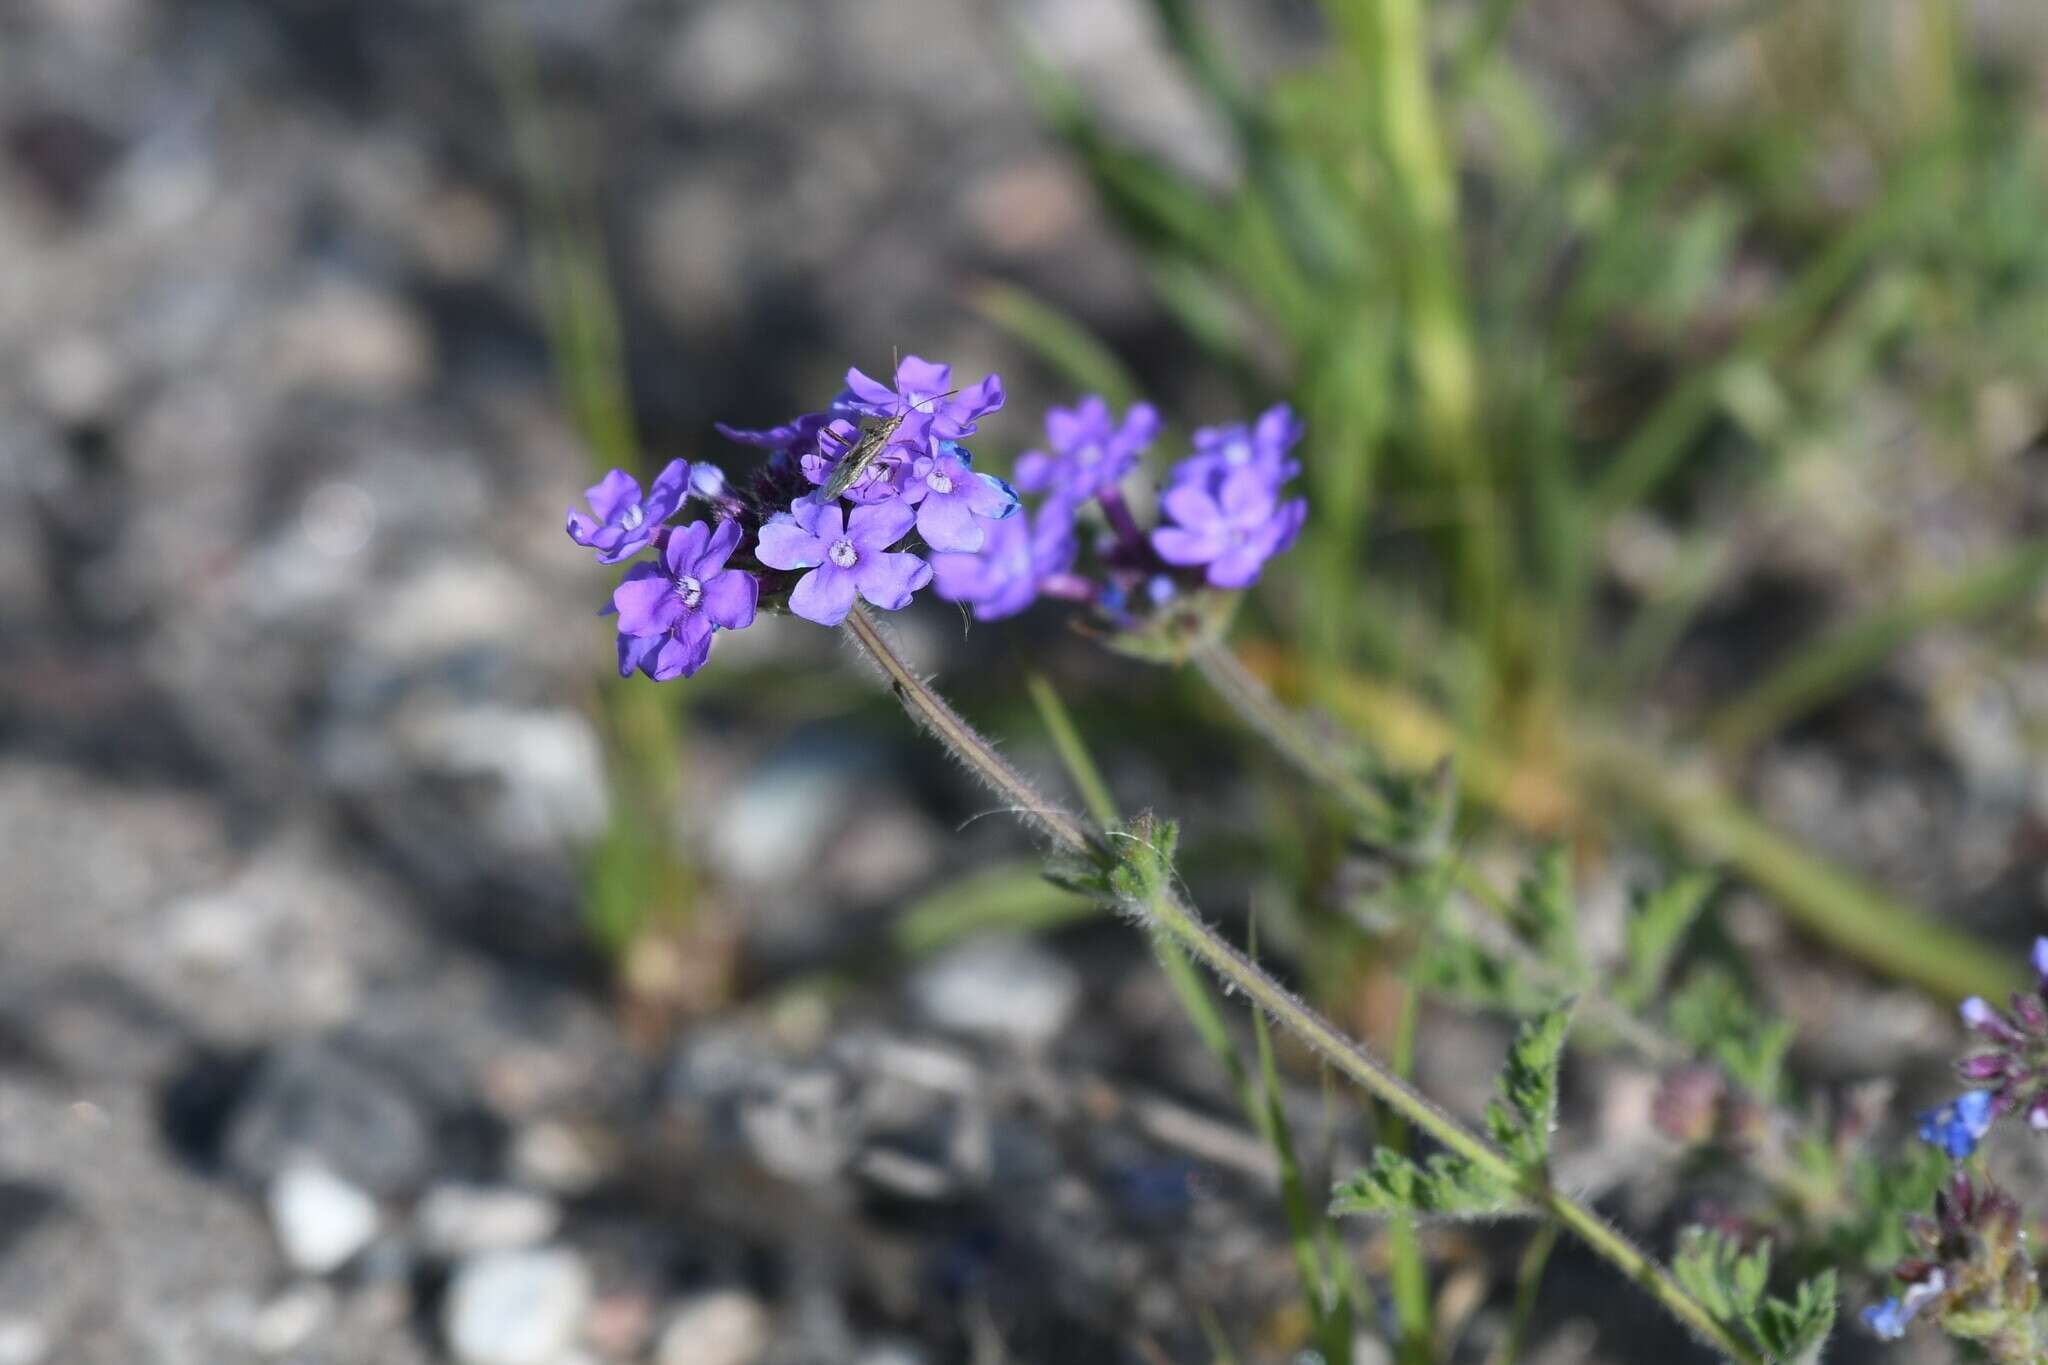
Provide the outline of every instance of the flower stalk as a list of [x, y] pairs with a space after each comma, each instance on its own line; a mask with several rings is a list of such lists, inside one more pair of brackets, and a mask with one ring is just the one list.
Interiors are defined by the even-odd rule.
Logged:
[[[1216, 974], [1229, 991], [1240, 991], [1331, 1066], [1446, 1149], [1503, 1184], [1520, 1188], [1529, 1200], [1647, 1292], [1706, 1343], [1741, 1365], [1764, 1365], [1764, 1358], [1730, 1334], [1667, 1270], [1593, 1210], [1546, 1182], [1534, 1187], [1506, 1155], [1435, 1104], [1231, 944], [1167, 884], [1160, 881], [1118, 908], [1163, 933]], [[900, 658], [865, 608], [856, 605], [846, 618], [856, 643], [880, 670], [908, 714], [1024, 818], [1049, 836], [1062, 853], [1083, 858], [1105, 869], [1116, 865], [1110, 838], [1049, 800]]]

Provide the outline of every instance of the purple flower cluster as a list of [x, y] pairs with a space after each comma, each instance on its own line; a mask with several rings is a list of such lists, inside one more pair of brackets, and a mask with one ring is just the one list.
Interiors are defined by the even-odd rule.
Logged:
[[[629, 566], [613, 597], [620, 670], [661, 680], [691, 676], [707, 662], [717, 632], [745, 629], [763, 605], [834, 627], [862, 600], [883, 611], [901, 609], [926, 585], [986, 620], [1015, 615], [1042, 596], [1092, 603], [1115, 621], [1130, 624], [1133, 602], [1158, 607], [1191, 587], [1244, 588], [1299, 535], [1307, 505], [1282, 490], [1300, 470], [1291, 453], [1303, 431], [1284, 404], [1248, 424], [1196, 431], [1193, 452], [1174, 467], [1159, 503], [1169, 524], [1142, 532], [1125, 500], [1125, 486], [1163, 427], [1156, 409], [1140, 403], [1117, 419], [1100, 396], [1047, 412], [1046, 446], [1019, 459], [1018, 483], [1041, 500], [1027, 513], [1011, 485], [975, 469], [965, 441], [1005, 400], [999, 376], [955, 388], [949, 367], [912, 356], [900, 361], [889, 383], [849, 369], [842, 391], [826, 408], [759, 431], [718, 426], [728, 439], [772, 453], [752, 483], [736, 491], [715, 466], [673, 460], [645, 493], [634, 477], [616, 469], [588, 491], [589, 512], [569, 512], [568, 534], [609, 566], [652, 549], [653, 558]], [[709, 509], [710, 519], [674, 524], [692, 499]], [[1084, 510], [1091, 507], [1104, 530], [1084, 546]], [[1083, 548], [1093, 548], [1092, 575], [1076, 571]]]
[[2029, 1126], [2037, 1132], [2048, 1131], [2048, 937], [2036, 939], [2030, 958], [2037, 981], [2033, 989], [2013, 993], [2008, 1011], [2001, 1011], [1980, 997], [1969, 997], [1960, 1007], [1962, 1022], [1988, 1047], [1966, 1058], [1958, 1066], [1958, 1074], [1968, 1082], [1987, 1086], [1995, 1115], [2023, 1113]]
[[[1130, 621], [1134, 601], [1161, 606], [1190, 586], [1243, 589], [1257, 581], [1267, 561], [1293, 544], [1306, 518], [1306, 500], [1284, 497], [1284, 485], [1300, 471], [1291, 451], [1304, 433], [1288, 406], [1274, 406], [1253, 423], [1197, 430], [1192, 453], [1174, 466], [1158, 503], [1168, 523], [1143, 532], [1129, 508], [1123, 488], [1163, 426], [1150, 404], [1134, 404], [1119, 421], [1101, 396], [1089, 395], [1070, 408], [1052, 408], [1045, 419], [1046, 446], [1019, 457], [1017, 487], [1043, 497], [1026, 522], [994, 533], [979, 553], [939, 555], [933, 563], [939, 597], [970, 605], [979, 619], [994, 619], [1019, 613], [1041, 596], [1090, 601], [1116, 621]], [[1078, 518], [1092, 504], [1108, 533], [1095, 544], [1099, 580], [1074, 572], [1083, 543]]]

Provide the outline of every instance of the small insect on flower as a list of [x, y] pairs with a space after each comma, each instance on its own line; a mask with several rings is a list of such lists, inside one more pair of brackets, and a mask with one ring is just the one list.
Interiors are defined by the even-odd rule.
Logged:
[[[866, 475], [889, 448], [909, 415], [908, 411], [885, 417], [866, 416], [860, 419], [855, 440], [838, 458], [820, 493], [821, 500], [830, 502], [840, 498]], [[837, 439], [828, 427], [819, 437], [821, 449], [826, 441]]]

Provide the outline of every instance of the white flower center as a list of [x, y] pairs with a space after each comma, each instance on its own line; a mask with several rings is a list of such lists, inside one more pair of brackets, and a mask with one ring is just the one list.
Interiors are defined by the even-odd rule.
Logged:
[[620, 519], [620, 526], [628, 532], [636, 530], [644, 523], [645, 515], [643, 507], [638, 502], [628, 506]]
[[954, 483], [942, 468], [934, 467], [926, 477], [926, 481], [931, 491], [941, 494], [947, 494], [954, 490]]
[[833, 542], [827, 553], [828, 559], [835, 565], [842, 568], [851, 568], [857, 563], [859, 555], [856, 548], [850, 540], [842, 538]]
[[682, 575], [675, 580], [674, 589], [676, 595], [683, 603], [686, 608], [694, 610], [700, 605], [704, 587], [698, 578], [688, 575]]
[[1250, 443], [1241, 437], [1231, 441], [1226, 445], [1223, 454], [1226, 463], [1235, 466], [1240, 466], [1249, 462], [1253, 453]]
[[1102, 461], [1104, 454], [1102, 447], [1094, 442], [1084, 446], [1076, 453], [1075, 458], [1078, 463], [1085, 467], [1093, 467]]

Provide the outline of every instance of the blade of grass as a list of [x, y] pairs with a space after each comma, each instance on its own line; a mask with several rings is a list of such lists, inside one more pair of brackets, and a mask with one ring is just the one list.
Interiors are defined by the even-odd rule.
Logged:
[[1026, 860], [990, 864], [936, 888], [905, 907], [892, 921], [892, 934], [897, 950], [908, 956], [926, 955], [964, 937], [998, 928], [1039, 933], [1092, 917], [1098, 912], [1094, 902], [1048, 883], [1039, 861]]
[[1124, 410], [1139, 400], [1142, 390], [1112, 348], [1082, 322], [1027, 290], [994, 281], [973, 290], [969, 304], [986, 319], [1031, 350], [1045, 364], [1077, 389], [1101, 394], [1114, 410]]
[[1865, 263], [1926, 211], [1930, 188], [1948, 169], [1944, 153], [1953, 143], [1944, 137], [1919, 150], [1898, 169], [1880, 199], [1858, 214], [1802, 271], [1775, 303], [1754, 320], [1722, 358], [1681, 382], [1651, 411], [1591, 485], [1589, 495], [1596, 520], [1604, 521], [1653, 492], [1675, 467], [1718, 410], [1724, 380], [1744, 365], [1767, 365], [1816, 322]]
[[2026, 541], [1988, 563], [1890, 601], [1879, 603], [1798, 651], [1712, 715], [1701, 729], [1709, 745], [1724, 758], [1734, 757], [1872, 673], [1903, 646], [1928, 627], [1979, 619], [2030, 593], [2048, 577], [2048, 537]]
[[[1390, 1285], [1398, 1336], [1396, 1355], [1402, 1365], [1433, 1365], [1435, 1354], [1430, 1286], [1415, 1219], [1393, 1216], [1387, 1224], [1390, 1265]], [[1400, 1076], [1412, 1077], [1416, 1028], [1419, 1014], [1419, 994], [1404, 984], [1390, 1061]], [[1397, 1153], [1408, 1156], [1412, 1143], [1408, 1126], [1398, 1114], [1385, 1114], [1384, 1144]]]
[[2008, 959], [1966, 932], [1947, 926], [1779, 834], [1700, 774], [1683, 772], [1665, 758], [1610, 734], [1584, 730], [1572, 733], [1569, 784], [1525, 768], [1470, 733], [1462, 734], [1419, 698], [1400, 689], [1355, 676], [1318, 677], [1326, 703], [1395, 766], [1421, 771], [1452, 754], [1465, 786], [1485, 802], [1537, 833], [1555, 831], [1595, 793], [1617, 799], [1616, 809], [1643, 811], [1668, 828], [1702, 860], [1722, 859], [1770, 896], [1796, 926], [1870, 968], [1952, 1000], [1975, 994], [1999, 999], [2019, 984], [2019, 974]]
[[1515, 1299], [1508, 1328], [1494, 1352], [1490, 1355], [1488, 1365], [1515, 1365], [1526, 1348], [1528, 1332], [1539, 1297], [1542, 1279], [1558, 1238], [1558, 1230], [1554, 1224], [1544, 1224], [1533, 1232], [1518, 1265]]

